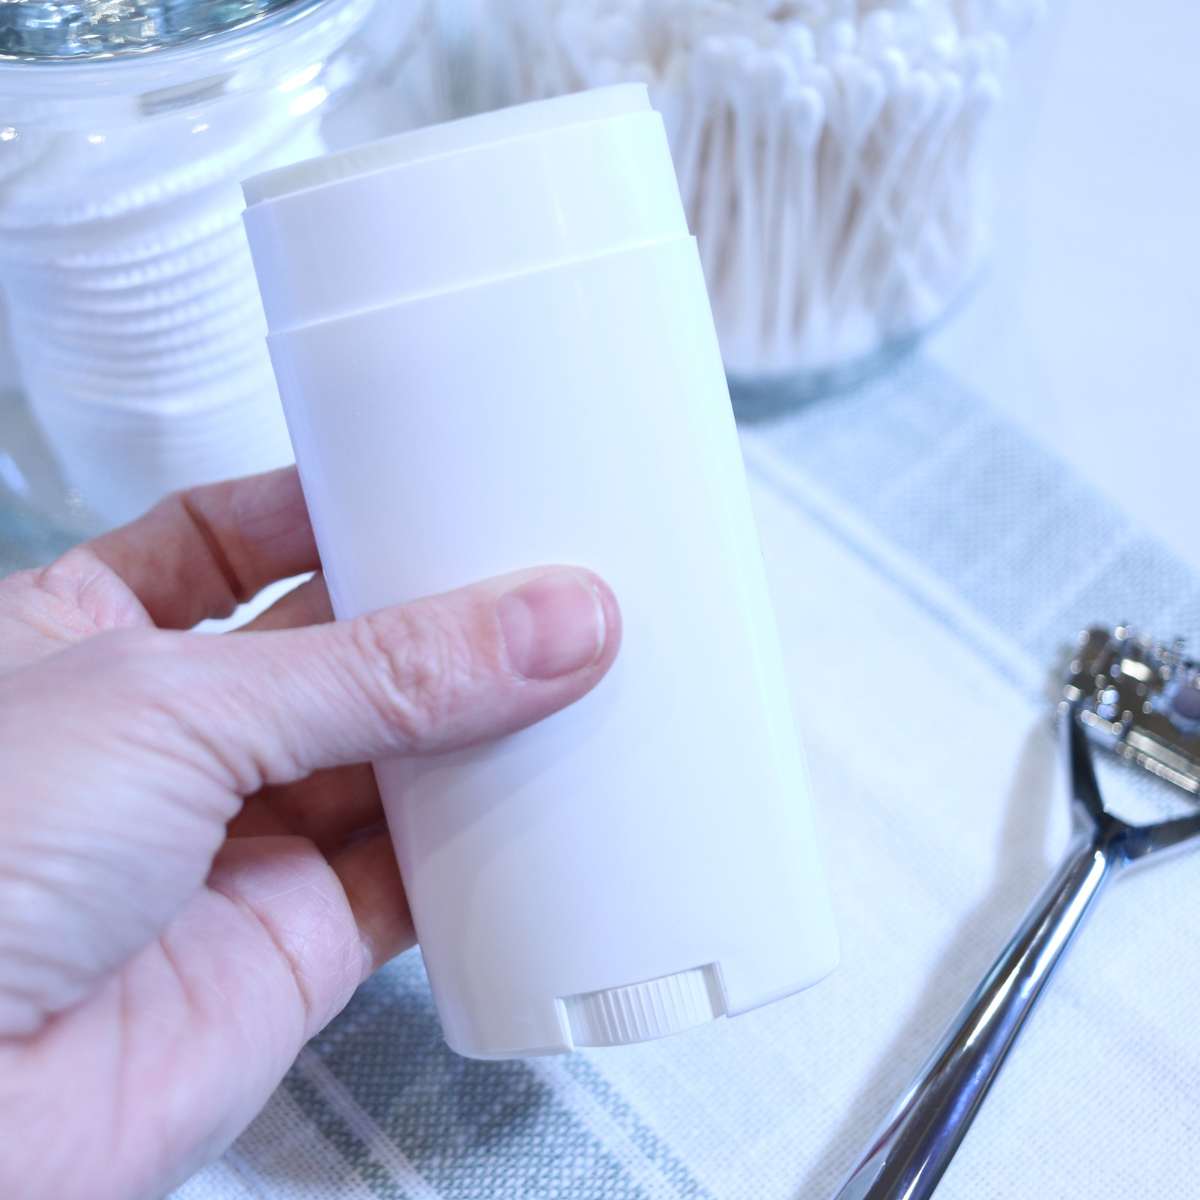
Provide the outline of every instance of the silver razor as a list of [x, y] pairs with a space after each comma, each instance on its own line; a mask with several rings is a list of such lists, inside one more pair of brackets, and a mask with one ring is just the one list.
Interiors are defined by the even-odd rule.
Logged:
[[[1076, 831], [1060, 867], [861, 1158], [834, 1200], [925, 1200], [932, 1195], [1061, 956], [1109, 880], [1164, 852], [1200, 845], [1200, 805], [1186, 815], [1142, 825], [1125, 821], [1105, 809], [1095, 772], [1091, 749], [1096, 743], [1200, 800], [1200, 665], [1184, 657], [1181, 643], [1164, 645], [1121, 628], [1085, 630], [1071, 659], [1059, 705], [1063, 752]], [[1019, 1180], [1010, 1189], [1020, 1195]]]

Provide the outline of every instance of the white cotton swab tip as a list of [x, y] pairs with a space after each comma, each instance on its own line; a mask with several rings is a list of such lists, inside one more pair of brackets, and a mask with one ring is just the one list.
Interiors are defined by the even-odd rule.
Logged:
[[832, 23], [820, 31], [819, 36], [820, 56], [827, 60], [832, 60], [844, 55], [849, 55], [855, 50], [858, 38], [855, 27], [849, 20], [840, 20]]
[[887, 97], [887, 92], [881, 72], [857, 58], [849, 58], [840, 63], [838, 73], [841, 83], [847, 121], [846, 133], [851, 142], [858, 144], [877, 119]]
[[729, 67], [735, 57], [734, 49], [728, 37], [717, 35], [709, 35], [700, 43], [696, 54], [694, 77], [696, 86], [711, 94], [725, 84]]
[[885, 49], [876, 56], [875, 63], [883, 77], [885, 86], [889, 92], [893, 92], [904, 84], [910, 72], [910, 62], [904, 52], [893, 46]]
[[931, 116], [938, 101], [939, 89], [934, 77], [926, 71], [919, 70], [912, 73], [900, 89], [896, 99], [895, 109], [898, 125], [904, 130], [924, 123]]
[[884, 8], [871, 11], [863, 18], [860, 36], [860, 45], [863, 52], [869, 55], [877, 55], [890, 48], [894, 47], [897, 39], [896, 16], [892, 10]]
[[754, 71], [761, 102], [768, 111], [777, 111], [782, 106], [785, 94], [789, 88], [798, 85], [798, 75], [795, 65], [788, 55], [777, 48], [759, 53], [754, 60]]
[[816, 40], [812, 31], [807, 25], [796, 22], [790, 22], [784, 26], [779, 45], [798, 66], [813, 62], [817, 56]]
[[820, 92], [812, 86], [798, 86], [789, 90], [784, 100], [784, 109], [786, 122], [797, 145], [803, 149], [810, 149], [817, 141], [825, 124], [826, 114], [825, 102]]

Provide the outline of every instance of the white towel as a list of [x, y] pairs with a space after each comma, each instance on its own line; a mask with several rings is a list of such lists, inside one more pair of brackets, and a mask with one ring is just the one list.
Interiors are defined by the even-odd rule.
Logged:
[[[1045, 686], [1055, 649], [1087, 622], [1134, 619], [1159, 636], [1200, 632], [1200, 579], [944, 372], [919, 359], [862, 390], [743, 434], [801, 732], [807, 745], [842, 938], [843, 962], [832, 978], [794, 999], [656, 1043], [519, 1063], [468, 1063], [442, 1047], [418, 956], [408, 955], [379, 975], [304, 1055], [264, 1113], [226, 1158], [176, 1192], [176, 1200], [403, 1198], [470, 1200], [681, 1198], [769, 1200], [828, 1198], [1037, 893], [1068, 833]], [[938, 1191], [945, 1200], [1010, 1197], [1171, 1200], [1200, 1190], [1200, 1034], [1195, 1016], [1200, 967], [1194, 931], [1200, 900], [1200, 853], [1117, 882], [1079, 935]], [[1127, 767], [1103, 773], [1112, 797], [1147, 786]]]

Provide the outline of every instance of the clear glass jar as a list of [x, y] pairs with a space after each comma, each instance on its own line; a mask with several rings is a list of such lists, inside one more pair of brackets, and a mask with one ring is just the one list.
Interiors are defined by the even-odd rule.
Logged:
[[723, 353], [740, 415], [754, 415], [840, 388], [893, 361], [949, 310], [975, 275], [986, 241], [987, 188], [979, 177], [989, 113], [998, 97], [1007, 54], [1040, 12], [1039, 0], [748, 0], [437, 0], [447, 17], [438, 25], [447, 77], [467, 84], [444, 92], [461, 111], [475, 111], [617, 81], [643, 80], [664, 118], [690, 226], [697, 236]]
[[[292, 457], [264, 344], [265, 327], [241, 222], [240, 179], [268, 167], [323, 152], [322, 120], [336, 98], [373, 67], [376, 51], [355, 36], [371, 13], [374, 0], [165, 0], [121, 3], [10, 3], [0, 6], [0, 272], [25, 399], [72, 494], [49, 515], [78, 527], [126, 519], [172, 488], [283, 464]], [[12, 491], [33, 490], [45, 512], [52, 466], [32, 451], [31, 428], [11, 391], [5, 395], [0, 478]], [[398, 2], [395, 17], [416, 6]]]

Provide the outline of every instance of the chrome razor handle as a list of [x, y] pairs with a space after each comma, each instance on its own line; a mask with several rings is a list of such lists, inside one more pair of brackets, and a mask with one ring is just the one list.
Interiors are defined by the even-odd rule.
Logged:
[[888, 1118], [857, 1167], [836, 1195], [837, 1200], [919, 1200], [932, 1195], [1060, 957], [1112, 871], [1112, 859], [1098, 836], [1077, 841], [1054, 878], [946, 1034], [909, 1091]]
[[1200, 834], [1200, 814], [1144, 826], [1125, 823], [1104, 810], [1095, 775], [1082, 704], [1076, 697], [1065, 706], [1061, 733], [1078, 833], [1058, 870], [908, 1090], [887, 1119], [834, 1200], [921, 1200], [932, 1195], [1059, 960], [1107, 881], [1128, 866], [1185, 843]]

